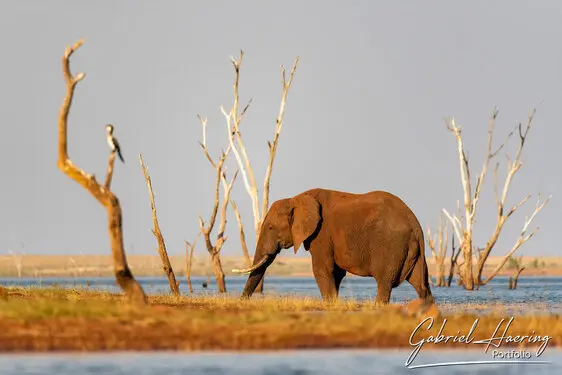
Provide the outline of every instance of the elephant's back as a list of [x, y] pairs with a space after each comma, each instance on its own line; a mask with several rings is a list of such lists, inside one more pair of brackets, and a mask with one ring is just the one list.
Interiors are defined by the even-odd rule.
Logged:
[[365, 200], [377, 207], [382, 207], [386, 209], [383, 211], [390, 211], [397, 214], [402, 217], [407, 219], [416, 227], [421, 227], [419, 222], [416, 216], [413, 211], [406, 203], [403, 199], [396, 195], [392, 193], [385, 191], [379, 190], [363, 194], [369, 199]]
[[303, 193], [311, 195], [320, 200], [324, 205], [328, 205], [330, 211], [338, 217], [340, 222], [344, 219], [358, 220], [363, 220], [380, 223], [386, 221], [386, 225], [393, 226], [397, 229], [402, 226], [404, 230], [421, 230], [421, 226], [415, 214], [405, 201], [395, 194], [382, 190], [376, 190], [365, 193], [353, 193], [326, 189], [316, 188]]

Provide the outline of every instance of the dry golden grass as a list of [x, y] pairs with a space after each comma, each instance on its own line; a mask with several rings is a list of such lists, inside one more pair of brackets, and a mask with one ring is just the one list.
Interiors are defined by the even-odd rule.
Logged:
[[[378, 308], [372, 302], [364, 303], [346, 300], [326, 304], [319, 299], [294, 297], [265, 297], [246, 300], [224, 296], [178, 297], [170, 296], [150, 296], [150, 306], [141, 308], [125, 305], [121, 295], [84, 290], [67, 290], [55, 288], [4, 288], [1, 293], [0, 304], [0, 351], [87, 350], [251, 350], [317, 348], [369, 348], [410, 347], [409, 337], [423, 317], [407, 316], [403, 311], [403, 306], [393, 305]], [[556, 315], [544, 316], [517, 316], [509, 330], [510, 335], [535, 333], [552, 336], [549, 347], [562, 345], [562, 318]], [[438, 333], [443, 318], [448, 319], [443, 334], [467, 333], [477, 317], [473, 314], [445, 313], [442, 318], [437, 319], [431, 330], [422, 330], [416, 335], [417, 339]], [[475, 335], [475, 340], [491, 337], [501, 318], [506, 316], [499, 311], [480, 317]], [[449, 342], [448, 347], [464, 348], [463, 344]]]

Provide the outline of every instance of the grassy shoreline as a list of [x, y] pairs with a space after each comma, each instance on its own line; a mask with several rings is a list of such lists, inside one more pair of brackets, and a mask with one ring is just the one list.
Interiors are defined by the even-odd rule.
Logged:
[[[376, 306], [371, 302], [344, 300], [329, 304], [314, 298], [264, 296], [244, 301], [230, 296], [149, 296], [150, 306], [141, 308], [125, 305], [122, 295], [84, 290], [48, 288], [2, 288], [0, 292], [0, 351], [72, 351], [141, 350], [237, 350], [335, 349], [414, 348], [409, 342], [410, 335], [424, 317], [408, 316], [403, 305]], [[474, 340], [491, 337], [502, 318], [510, 318], [500, 312], [483, 315], [444, 312], [434, 323], [430, 330], [422, 329], [415, 334], [415, 341], [437, 334], [445, 319], [444, 335], [467, 334], [477, 318], [477, 328], [474, 333]], [[533, 329], [537, 335], [550, 335], [549, 348], [562, 345], [562, 317], [555, 315], [516, 316], [509, 329], [508, 335], [529, 335]], [[434, 344], [426, 343], [424, 349], [453, 348], [466, 349], [472, 347], [484, 350], [484, 345], [449, 343]], [[518, 344], [506, 343], [501, 346], [513, 346]], [[537, 343], [527, 345], [536, 349]]]

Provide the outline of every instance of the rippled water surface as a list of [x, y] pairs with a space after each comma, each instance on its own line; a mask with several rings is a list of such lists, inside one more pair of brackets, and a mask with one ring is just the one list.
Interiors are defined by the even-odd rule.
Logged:
[[[524, 309], [530, 311], [562, 313], [562, 277], [520, 277], [517, 290], [507, 290], [507, 277], [497, 277], [479, 291], [475, 292], [469, 292], [460, 287], [455, 285], [449, 288], [431, 288], [438, 303], [447, 305], [474, 304], [502, 304], [519, 310]], [[0, 285], [45, 286], [56, 284], [63, 287], [84, 287], [119, 292], [113, 278], [45, 278], [41, 279], [25, 278], [20, 279], [12, 278], [0, 279]], [[264, 287], [265, 294], [306, 296], [321, 297], [314, 277], [266, 277]], [[353, 277], [346, 277], [342, 283], [340, 294], [341, 298], [352, 298], [360, 300], [375, 298], [377, 287], [376, 282], [373, 278]], [[147, 294], [162, 294], [169, 293], [169, 287], [167, 279], [163, 277], [138, 277]], [[408, 301], [417, 297], [413, 287], [406, 282], [392, 290], [391, 302], [398, 303]], [[192, 282], [196, 294], [216, 294], [216, 284], [212, 278], [208, 288], [202, 288], [202, 282], [208, 278], [200, 277], [193, 277]], [[242, 276], [227, 277], [227, 287], [230, 293], [239, 294], [242, 290], [247, 277]], [[182, 293], [187, 293], [187, 285], [183, 279], [179, 287]]]
[[[44, 374], [73, 375], [77, 374], [138, 375], [174, 375], [178, 374], [201, 375], [245, 375], [250, 374], [261, 375], [336, 375], [359, 374], [431, 374], [435, 375], [474, 374], [562, 374], [562, 352], [547, 349], [538, 360], [551, 362], [547, 364], [532, 364], [528, 362], [520, 364], [504, 364], [494, 359], [492, 364], [469, 364], [440, 367], [410, 369], [405, 366], [405, 360], [411, 352], [402, 350], [349, 351], [303, 351], [293, 352], [241, 353], [149, 353], [79, 354], [0, 355], [0, 374], [13, 375], [33, 374], [40, 375]], [[433, 350], [420, 353], [412, 364], [419, 365], [452, 361], [472, 361], [491, 360], [491, 353], [485, 354], [481, 350], [468, 351], [441, 351]]]

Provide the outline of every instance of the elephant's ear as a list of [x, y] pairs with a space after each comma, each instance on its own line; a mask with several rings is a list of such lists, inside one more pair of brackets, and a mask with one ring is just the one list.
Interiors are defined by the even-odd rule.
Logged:
[[295, 254], [302, 243], [314, 233], [320, 221], [320, 204], [315, 198], [306, 195], [293, 198], [293, 206], [291, 218], [291, 229]]

